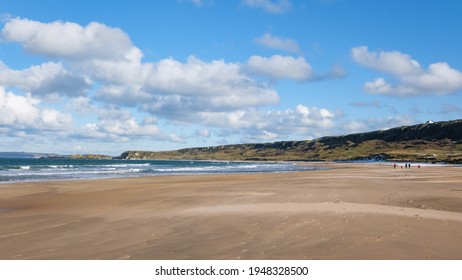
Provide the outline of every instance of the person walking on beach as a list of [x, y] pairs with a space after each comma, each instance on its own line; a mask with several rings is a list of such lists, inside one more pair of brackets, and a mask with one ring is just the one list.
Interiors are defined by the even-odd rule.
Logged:
[[397, 164], [395, 162], [394, 165], [394, 169], [396, 169]]

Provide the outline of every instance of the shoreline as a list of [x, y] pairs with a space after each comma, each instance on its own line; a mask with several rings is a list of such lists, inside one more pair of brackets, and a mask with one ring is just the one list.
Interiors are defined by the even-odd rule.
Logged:
[[17, 183], [0, 185], [0, 259], [249, 259], [462, 259], [462, 242], [459, 237], [462, 230], [462, 175], [458, 166], [426, 166], [419, 169], [393, 169], [392, 164], [316, 163], [330, 168], [296, 172], [157, 176], [149, 177]]
[[[194, 160], [133, 160], [114, 163], [111, 161], [106, 161], [101, 165], [99, 160], [96, 163], [87, 165], [87, 160], [83, 160], [77, 159], [78, 163], [74, 162], [68, 162], [63, 165], [59, 162], [48, 163], [44, 165], [40, 162], [18, 162], [13, 164], [16, 168], [11, 169], [8, 165], [0, 175], [0, 185], [30, 182], [42, 182], [107, 179], [153, 177], [179, 175], [236, 174], [269, 173], [286, 172], [293, 172], [310, 170], [310, 166], [284, 161], [269, 161], [265, 162], [257, 161], [233, 161], [225, 160], [221, 161], [215, 160], [210, 161]], [[21, 174], [15, 173], [15, 169], [26, 170]], [[189, 163], [188, 166], [182, 165], [176, 165], [176, 162]], [[209, 164], [204, 165], [196, 164], [205, 162]], [[168, 162], [168, 164], [159, 164], [159, 162]], [[83, 170], [79, 169], [83, 166]]]
[[[165, 174], [161, 173], [141, 175], [104, 177], [82, 178], [69, 178], [47, 179], [39, 179], [16, 181], [0, 181], [0, 188], [4, 185], [27, 183], [38, 183], [55, 182], [96, 180], [127, 179], [145, 178], [169, 176], [191, 176], [214, 175], [243, 174], [252, 174], [291, 173], [312, 171], [325, 168], [329, 169], [336, 166], [346, 165], [371, 166], [377, 165], [378, 166], [393, 166], [394, 162], [399, 167], [404, 166], [405, 162], [372, 161], [266, 161], [270, 163], [289, 163], [301, 166], [312, 167], [314, 169], [302, 170], [272, 171], [248, 171], [223, 173], [219, 172], [201, 173], [180, 173], [182, 172]], [[417, 168], [418, 164], [422, 167], [462, 167], [462, 164], [442, 163], [427, 163], [411, 162], [413, 168]], [[253, 162], [258, 163], [267, 162], [265, 161], [232, 161], [226, 160], [222, 162], [228, 162], [249, 163]], [[215, 162], [212, 160], [202, 160], [208, 162]], [[192, 161], [190, 160], [177, 160], [180, 161]], [[215, 160], [216, 162], [220, 162], [220, 160]], [[193, 160], [196, 161], [203, 161], [201, 160]]]

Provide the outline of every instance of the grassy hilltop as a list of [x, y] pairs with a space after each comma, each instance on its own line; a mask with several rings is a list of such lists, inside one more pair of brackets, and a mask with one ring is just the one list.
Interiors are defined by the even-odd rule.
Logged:
[[462, 163], [462, 120], [420, 124], [364, 133], [351, 134], [343, 136], [324, 137], [308, 141], [283, 141], [271, 143], [230, 145], [184, 149], [173, 151], [156, 152], [142, 151], [128, 151], [121, 154], [119, 158], [126, 159], [174, 159], [209, 160], [268, 160], [301, 161], [332, 161], [372, 159], [392, 161], [445, 162], [450, 163]]

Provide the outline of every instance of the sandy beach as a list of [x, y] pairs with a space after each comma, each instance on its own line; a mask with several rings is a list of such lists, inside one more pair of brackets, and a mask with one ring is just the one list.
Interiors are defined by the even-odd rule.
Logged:
[[145, 177], [141, 178], [42, 182], [7, 184], [0, 185], [0, 259], [281, 259], [462, 259], [462, 167], [448, 166], [426, 166], [395, 170], [391, 164], [337, 164], [317, 164], [331, 169], [289, 173], [243, 174]]

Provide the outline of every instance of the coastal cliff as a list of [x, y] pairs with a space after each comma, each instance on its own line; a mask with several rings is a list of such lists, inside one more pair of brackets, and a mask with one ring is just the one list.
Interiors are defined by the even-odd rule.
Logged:
[[340, 136], [332, 136], [306, 141], [284, 141], [269, 143], [228, 145], [208, 147], [191, 148], [172, 151], [159, 152], [141, 151], [128, 151], [121, 154], [118, 158], [123, 159], [169, 159], [204, 160], [274, 160], [297, 161], [336, 161], [369, 160], [404, 161], [431, 162], [462, 163], [462, 120], [440, 122], [429, 122], [417, 125], [400, 127], [384, 130]]

